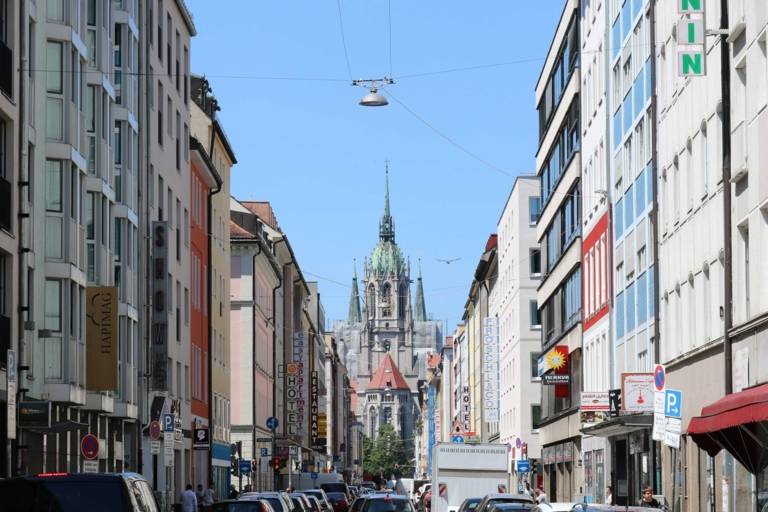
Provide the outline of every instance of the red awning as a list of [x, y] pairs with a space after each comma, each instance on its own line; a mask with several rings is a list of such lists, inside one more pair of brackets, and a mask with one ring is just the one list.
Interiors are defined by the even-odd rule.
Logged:
[[750, 473], [757, 474], [768, 466], [768, 383], [749, 389], [728, 395], [710, 405], [703, 408], [700, 416], [692, 418], [688, 426], [687, 433], [699, 447], [713, 457], [723, 449], [728, 450]]

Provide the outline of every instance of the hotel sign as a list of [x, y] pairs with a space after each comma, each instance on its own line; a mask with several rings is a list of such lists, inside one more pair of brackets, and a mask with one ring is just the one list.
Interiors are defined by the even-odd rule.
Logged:
[[463, 387], [461, 402], [461, 424], [463, 427], [465, 433], [471, 430], [471, 404], [470, 389], [468, 385]]
[[86, 389], [94, 391], [113, 390], [118, 389], [118, 287], [88, 287], [86, 291]]
[[705, 17], [705, 0], [677, 0], [679, 18], [677, 24], [677, 50], [678, 72], [679, 77], [704, 76], [706, 72]]
[[168, 246], [169, 242], [168, 223], [161, 221], [152, 222], [152, 300], [151, 333], [152, 390], [166, 391], [168, 386], [167, 380], [168, 336], [169, 285], [168, 270]]
[[305, 386], [305, 353], [307, 345], [306, 340], [306, 332], [297, 332], [293, 334], [292, 345], [292, 355], [291, 362], [286, 365], [286, 372], [285, 376], [287, 400], [287, 434], [293, 436], [301, 436], [305, 433], [304, 426], [306, 402], [306, 397], [304, 392]]

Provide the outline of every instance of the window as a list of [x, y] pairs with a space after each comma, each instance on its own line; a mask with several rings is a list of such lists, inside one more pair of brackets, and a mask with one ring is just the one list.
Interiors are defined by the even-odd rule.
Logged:
[[622, 291], [616, 295], [615, 303], [616, 339], [624, 337], [624, 321], [625, 317], [624, 304], [624, 296]]
[[47, 0], [47, 19], [51, 21], [61, 22], [65, 22], [65, 0]]
[[531, 378], [535, 379], [539, 378], [538, 366], [538, 362], [541, 355], [540, 352], [530, 352], [530, 372]]
[[45, 283], [45, 302], [44, 307], [45, 313], [44, 324], [44, 328], [59, 333], [62, 331], [61, 318], [62, 314], [61, 305], [61, 281], [48, 279]]
[[163, 6], [163, 0], [158, 0], [157, 27], [157, 54], [158, 58], [162, 63], [163, 57], [163, 15], [164, 11]]
[[[163, 132], [164, 128], [163, 121], [163, 106], [164, 100], [163, 87], [162, 83], [158, 80], [158, 123], [157, 127], [158, 131], [158, 142], [162, 147], [163, 143]], [[159, 191], [162, 192], [162, 190]]]
[[534, 430], [538, 429], [538, 427], [541, 421], [541, 405], [535, 404], [531, 405], [531, 409], [532, 429]]
[[533, 277], [540, 276], [541, 272], [541, 258], [540, 249], [534, 248], [529, 250], [529, 265], [530, 275]]
[[529, 208], [529, 223], [534, 226], [537, 222], [540, 214], [541, 198], [533, 196], [528, 198]]
[[49, 139], [60, 140], [63, 138], [63, 123], [64, 107], [63, 88], [63, 43], [55, 41], [48, 41], [46, 47], [46, 86], [48, 95], [46, 102], [46, 135]]
[[529, 314], [530, 324], [531, 328], [536, 328], [541, 329], [541, 324], [538, 307], [537, 301], [531, 300], [529, 303]]
[[63, 176], [62, 169], [62, 162], [58, 160], [46, 160], [46, 210], [50, 212], [63, 212], [62, 201]]

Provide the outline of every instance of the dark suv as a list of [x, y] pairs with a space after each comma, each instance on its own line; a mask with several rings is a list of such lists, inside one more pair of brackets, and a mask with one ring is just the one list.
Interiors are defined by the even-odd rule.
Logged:
[[23, 477], [0, 481], [0, 510], [7, 512], [77, 512], [82, 511], [99, 512], [155, 512], [159, 511], [150, 486], [142, 475], [134, 473], [94, 474], [45, 473], [30, 477]]

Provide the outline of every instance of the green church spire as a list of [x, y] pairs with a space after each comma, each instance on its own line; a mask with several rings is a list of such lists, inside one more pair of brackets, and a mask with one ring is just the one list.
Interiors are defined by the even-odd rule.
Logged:
[[421, 261], [419, 258], [419, 265], [417, 282], [416, 293], [416, 306], [414, 314], [414, 321], [426, 321], [426, 312], [424, 296], [423, 283], [421, 269]]
[[356, 265], [353, 261], [353, 274], [352, 287], [349, 305], [348, 318], [348, 323], [358, 323], [362, 321], [362, 316], [361, 312], [358, 285], [358, 279], [356, 269]]
[[394, 221], [391, 215], [390, 210], [389, 184], [388, 179], [388, 160], [385, 164], [385, 183], [384, 206], [384, 212], [379, 224], [379, 235], [380, 241], [388, 241], [394, 243], [395, 241]]

